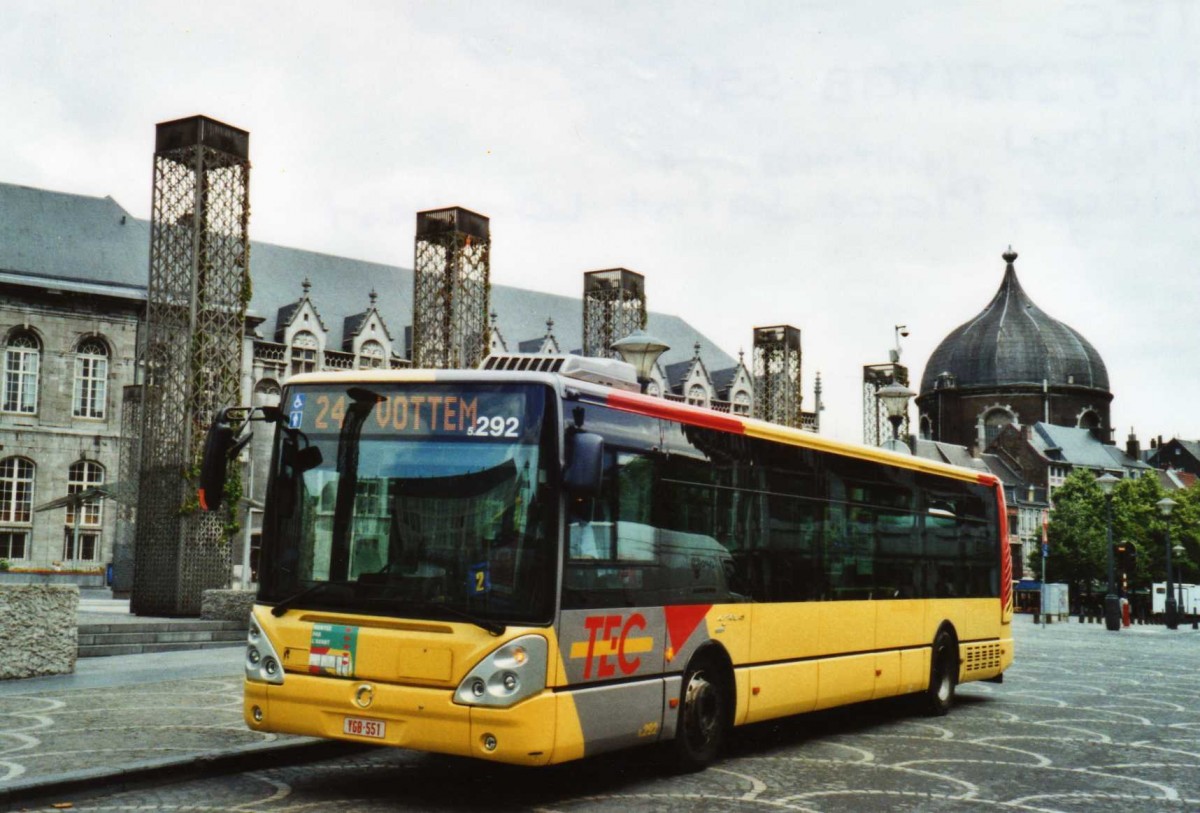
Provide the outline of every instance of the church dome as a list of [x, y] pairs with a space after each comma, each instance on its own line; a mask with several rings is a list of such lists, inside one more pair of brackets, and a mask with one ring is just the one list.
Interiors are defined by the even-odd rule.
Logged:
[[1017, 385], [1042, 386], [1044, 380], [1052, 388], [1074, 386], [1109, 391], [1109, 380], [1104, 362], [1091, 343], [1071, 327], [1050, 317], [1032, 302], [1019, 283], [1013, 266], [1018, 254], [1011, 249], [1003, 255], [1007, 265], [1003, 281], [998, 291], [982, 312], [950, 333], [933, 352], [925, 368], [921, 384], [921, 394], [932, 392], [940, 376], [951, 373], [956, 387], [997, 387]]

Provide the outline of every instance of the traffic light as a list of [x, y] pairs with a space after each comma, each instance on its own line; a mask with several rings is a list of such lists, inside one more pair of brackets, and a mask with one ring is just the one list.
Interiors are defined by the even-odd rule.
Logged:
[[1118, 569], [1124, 572], [1132, 572], [1135, 570], [1137, 561], [1137, 550], [1135, 544], [1126, 540], [1114, 543], [1114, 558]]

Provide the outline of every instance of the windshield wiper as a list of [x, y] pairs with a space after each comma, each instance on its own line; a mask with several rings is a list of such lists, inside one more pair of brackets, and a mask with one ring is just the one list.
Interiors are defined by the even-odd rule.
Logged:
[[276, 603], [270, 612], [276, 617], [281, 617], [295, 604], [300, 601], [333, 586], [346, 587], [352, 583], [347, 581], [326, 581], [316, 583]]
[[473, 624], [479, 627], [494, 636], [501, 636], [506, 630], [506, 626], [501, 623], [477, 616], [473, 614], [450, 605], [423, 600], [407, 599], [396, 597], [382, 597], [375, 600], [401, 606], [423, 612], [442, 613]]

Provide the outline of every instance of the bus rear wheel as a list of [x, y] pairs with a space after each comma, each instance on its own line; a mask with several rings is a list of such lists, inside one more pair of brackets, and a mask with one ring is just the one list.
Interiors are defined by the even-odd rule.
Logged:
[[728, 732], [732, 706], [732, 696], [726, 671], [714, 658], [701, 656], [689, 665], [682, 682], [681, 699], [674, 743], [675, 764], [679, 770], [689, 772], [701, 770], [713, 762], [723, 746]]
[[958, 662], [957, 647], [953, 637], [947, 630], [941, 630], [936, 637], [932, 648], [930, 682], [924, 697], [924, 705], [926, 713], [931, 716], [944, 716], [953, 705], [957, 682]]

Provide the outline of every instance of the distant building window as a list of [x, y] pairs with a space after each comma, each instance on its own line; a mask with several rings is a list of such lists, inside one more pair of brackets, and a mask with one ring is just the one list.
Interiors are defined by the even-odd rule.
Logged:
[[316, 336], [308, 332], [301, 332], [294, 335], [291, 351], [291, 374], [296, 374], [315, 371], [317, 367], [317, 356], [319, 345]]
[[73, 404], [73, 413], [75, 417], [104, 418], [107, 393], [107, 377], [108, 351], [103, 343], [95, 339], [89, 339], [81, 344], [76, 352]]
[[735, 392], [732, 406], [734, 414], [749, 415], [751, 411], [751, 398], [748, 392], [744, 390], [739, 390]]
[[363, 343], [360, 348], [359, 365], [359, 369], [380, 369], [385, 367], [386, 352], [382, 344], [376, 341], [371, 340]]
[[687, 403], [700, 406], [706, 406], [708, 401], [706, 388], [699, 384], [694, 384], [689, 387], [687, 395]]
[[0, 462], [0, 524], [30, 523], [34, 481], [34, 464], [25, 459], [16, 457], [10, 457]]
[[[104, 468], [99, 463], [84, 460], [74, 463], [69, 467], [67, 489], [68, 495], [78, 494], [88, 489], [97, 487], [104, 484]], [[78, 504], [78, 512], [75, 504], [69, 504], [66, 513], [66, 522], [68, 526], [75, 526], [77, 518], [80, 525], [97, 526], [101, 525], [101, 498], [93, 497]]]
[[69, 525], [64, 532], [64, 540], [62, 557], [64, 561], [95, 561], [97, 557], [97, 552], [99, 540], [99, 533], [95, 531], [84, 531]]
[[1015, 423], [1015, 419], [1012, 413], [1004, 409], [997, 408], [988, 411], [984, 417], [984, 434], [985, 448], [990, 447], [1002, 430], [1007, 426]]
[[11, 457], [0, 461], [0, 558], [11, 559], [27, 559], [31, 519], [35, 467], [31, 462], [22, 458]]
[[12, 560], [21, 560], [27, 558], [28, 536], [28, 531], [20, 531], [9, 529], [1, 529], [0, 534], [0, 558]]
[[40, 345], [35, 336], [26, 331], [11, 334], [5, 350], [4, 375], [2, 401], [3, 411], [29, 414], [35, 413], [37, 408], [38, 380], [40, 361]]
[[658, 397], [662, 394], [659, 385], [654, 381], [650, 381], [647, 385], [646, 393], [651, 396]]

